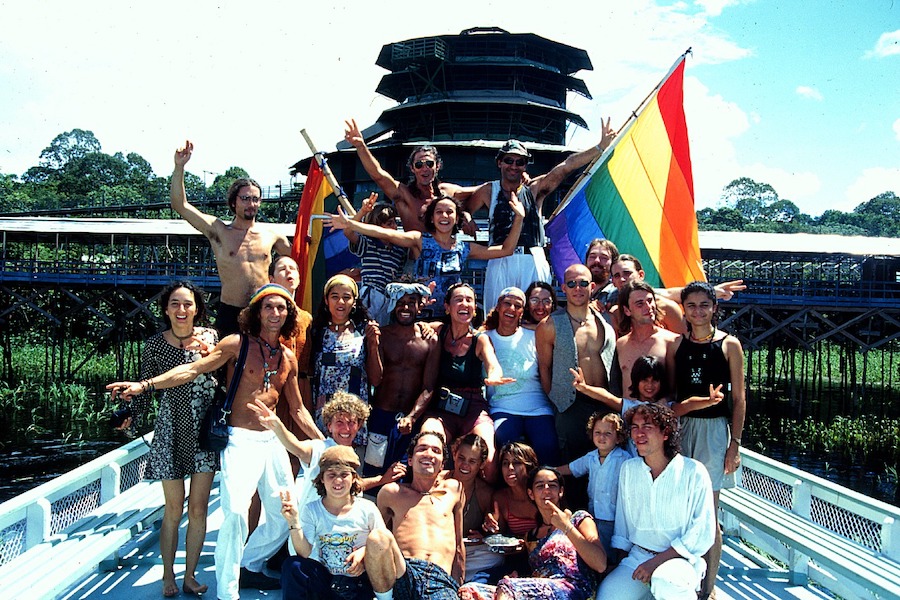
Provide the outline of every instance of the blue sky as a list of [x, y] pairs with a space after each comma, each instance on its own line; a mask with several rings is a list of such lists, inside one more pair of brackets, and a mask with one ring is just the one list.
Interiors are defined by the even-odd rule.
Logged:
[[586, 119], [592, 131], [571, 128], [569, 145], [576, 150], [595, 143], [603, 115], [619, 125], [687, 47], [694, 47], [686, 69], [685, 103], [692, 148], [697, 207], [717, 206], [722, 188], [735, 177], [747, 176], [773, 185], [780, 195], [814, 216], [829, 208], [848, 210], [883, 191], [900, 191], [900, 3], [888, 0], [779, 2], [727, 0], [692, 2], [569, 2], [562, 11], [543, 1], [456, 0], [448, 4], [337, 1], [314, 3], [262, 0], [253, 4], [162, 0], [152, 3], [123, 2], [0, 1], [0, 170], [18, 175], [37, 163], [40, 152], [59, 133], [76, 128], [93, 130], [107, 152], [137, 152], [150, 161], [158, 175], [170, 173], [172, 152], [188, 136], [197, 146], [189, 171], [219, 173], [233, 165], [242, 166], [265, 185], [289, 181], [288, 166], [309, 153], [298, 131], [305, 127], [321, 149], [331, 149], [342, 138], [344, 118], [353, 117], [366, 126], [393, 102], [373, 92], [384, 71], [373, 64], [383, 44], [408, 38], [456, 32], [475, 26], [498, 26], [512, 32], [531, 32], [587, 50], [595, 70], [579, 73], [594, 95], [590, 101], [571, 94], [569, 107]]

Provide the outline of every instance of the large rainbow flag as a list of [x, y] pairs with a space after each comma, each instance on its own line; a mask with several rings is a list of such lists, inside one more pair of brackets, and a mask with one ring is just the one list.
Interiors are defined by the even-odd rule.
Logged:
[[[324, 260], [319, 256], [323, 233], [322, 222], [313, 218], [314, 214], [324, 213], [325, 198], [333, 194], [333, 189], [327, 180], [315, 157], [311, 162], [299, 204], [296, 225], [291, 254], [298, 264], [300, 275], [300, 282], [296, 294], [297, 303], [306, 311], [313, 312], [313, 287], [321, 289], [324, 284]], [[317, 287], [314, 280], [322, 280]]]
[[683, 106], [684, 53], [610, 147], [582, 176], [557, 209], [547, 225], [547, 232], [552, 242], [550, 257], [555, 272], [560, 275], [570, 264], [583, 263], [588, 243], [595, 238], [606, 238], [614, 242], [621, 252], [632, 254], [641, 261], [647, 282], [654, 286], [675, 287], [696, 280], [705, 280], [699, 249], [689, 145]]

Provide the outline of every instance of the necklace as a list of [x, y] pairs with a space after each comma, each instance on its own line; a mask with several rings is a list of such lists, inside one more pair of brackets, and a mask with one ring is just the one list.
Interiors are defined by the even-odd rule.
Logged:
[[349, 327], [350, 323], [351, 322], [347, 321], [343, 323], [337, 324], [330, 321], [328, 325], [330, 329], [331, 327], [336, 334], [337, 333], [341, 327]]
[[179, 342], [179, 348], [184, 349], [185, 347], [184, 340], [191, 339], [194, 335], [194, 331], [192, 326], [190, 333], [187, 335], [182, 337], [175, 333], [174, 329], [170, 330], [172, 334]]
[[717, 328], [713, 327], [710, 333], [706, 336], [699, 338], [695, 337], [692, 329], [690, 335], [691, 340], [695, 342], [701, 342], [699, 343], [707, 342], [711, 341], [714, 337], [716, 333], [716, 329]]
[[[263, 361], [264, 367], [263, 387], [265, 392], [268, 392], [270, 388], [270, 377], [278, 373], [282, 360], [282, 356], [280, 353], [281, 348], [279, 343], [278, 347], [274, 348], [265, 341], [258, 337], [260, 354]], [[278, 362], [273, 370], [269, 370], [269, 359], [273, 359], [278, 354]], [[267, 359], [263, 350], [263, 344], [265, 344], [269, 351], [269, 355]]]
[[457, 337], [452, 337], [450, 344], [454, 348], [457, 344], [457, 342], [469, 335], [472, 330], [471, 326], [468, 326], [464, 333]]
[[581, 320], [574, 318], [567, 310], [566, 313], [571, 323], [574, 327], [576, 329], [585, 325], [587, 321], [587, 318]]

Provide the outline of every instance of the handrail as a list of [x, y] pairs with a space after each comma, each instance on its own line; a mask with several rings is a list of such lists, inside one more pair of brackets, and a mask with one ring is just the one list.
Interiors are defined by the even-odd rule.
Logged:
[[105, 454], [83, 465], [0, 504], [0, 566], [35, 546], [50, 539], [58, 532], [104, 503], [141, 481], [152, 432], [123, 446]]

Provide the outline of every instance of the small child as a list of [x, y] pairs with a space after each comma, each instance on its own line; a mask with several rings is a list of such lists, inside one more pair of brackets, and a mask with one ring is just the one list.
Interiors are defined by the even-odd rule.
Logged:
[[616, 509], [619, 475], [622, 464], [632, 457], [623, 447], [627, 438], [622, 418], [617, 414], [597, 411], [588, 419], [587, 429], [597, 450], [592, 451], [568, 464], [557, 468], [564, 475], [571, 475], [578, 477], [589, 476], [588, 492], [590, 512], [594, 517], [600, 539], [608, 557], [614, 556], [611, 545]]
[[308, 503], [300, 512], [294, 502], [289, 491], [281, 492], [282, 513], [289, 525], [292, 544], [300, 555], [287, 558], [282, 567], [282, 589], [284, 598], [325, 598], [337, 600], [370, 600], [374, 595], [368, 576], [364, 573], [365, 545], [370, 531], [386, 528], [381, 515], [374, 503], [361, 497], [362, 486], [358, 470], [360, 466], [359, 458], [351, 447], [338, 445], [325, 449], [318, 464], [319, 471], [313, 482], [321, 498]]

